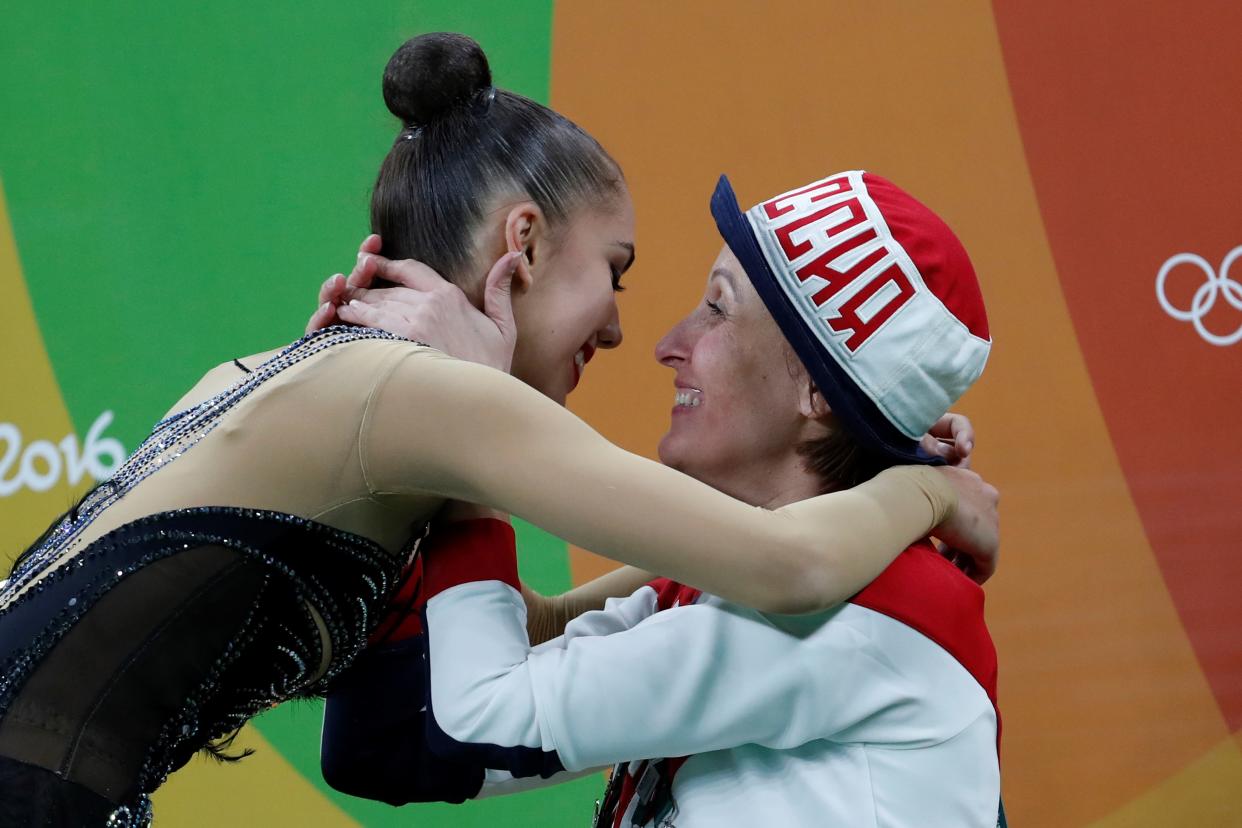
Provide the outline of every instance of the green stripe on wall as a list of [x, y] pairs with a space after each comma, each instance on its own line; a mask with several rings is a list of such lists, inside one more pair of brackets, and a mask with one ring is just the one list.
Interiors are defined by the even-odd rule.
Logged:
[[[274, 347], [299, 336], [321, 279], [352, 264], [354, 249], [367, 230], [369, 187], [397, 128], [378, 91], [382, 68], [397, 44], [420, 31], [463, 30], [483, 43], [499, 85], [547, 102], [552, 14], [551, 0], [333, 3], [233, 1], [193, 6], [154, 3], [13, 5], [0, 14], [0, 167], [31, 299], [71, 416], [79, 433], [104, 409], [118, 413], [110, 433], [132, 451], [158, 417], [209, 367], [234, 356]], [[586, 821], [600, 780], [591, 779], [530, 795], [457, 807], [432, 805], [402, 810], [337, 795], [324, 787], [318, 772], [319, 704], [286, 705], [262, 717], [257, 727], [298, 770], [364, 825], [580, 825]], [[564, 543], [520, 523], [524, 579], [545, 592], [567, 589], [570, 575]], [[48, 501], [48, 518], [65, 507]]]
[[383, 105], [378, 85], [385, 61], [402, 39], [422, 31], [453, 27], [475, 35], [490, 53], [498, 82], [546, 101], [551, 17], [550, 2], [244, 3], [235, 1], [195, 7], [154, 3], [67, 5], [54, 14], [43, 4], [17, 4], [0, 17], [0, 163], [28, 285], [73, 417], [81, 428], [106, 407], [119, 408], [116, 431], [131, 446], [175, 397], [220, 359], [271, 347], [298, 337], [321, 280], [352, 263], [354, 249], [367, 230], [369, 187], [398, 126]]

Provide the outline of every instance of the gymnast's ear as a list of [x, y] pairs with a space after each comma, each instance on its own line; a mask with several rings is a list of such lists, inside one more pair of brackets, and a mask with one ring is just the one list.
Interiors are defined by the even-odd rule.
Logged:
[[540, 257], [547, 255], [547, 243], [548, 235], [546, 218], [539, 206], [532, 201], [523, 201], [511, 207], [506, 216], [504, 228], [504, 241], [508, 252], [522, 251], [522, 255], [514, 276], [515, 281], [529, 287], [540, 264]]

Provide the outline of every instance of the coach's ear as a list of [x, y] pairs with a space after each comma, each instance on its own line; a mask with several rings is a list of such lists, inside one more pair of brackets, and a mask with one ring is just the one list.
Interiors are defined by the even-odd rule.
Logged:
[[809, 378], [800, 383], [799, 394], [799, 411], [805, 418], [813, 420], [821, 420], [831, 414], [831, 409], [815, 384]]

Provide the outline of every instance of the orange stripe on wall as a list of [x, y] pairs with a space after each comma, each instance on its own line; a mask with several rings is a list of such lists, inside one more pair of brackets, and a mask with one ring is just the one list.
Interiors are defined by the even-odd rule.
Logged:
[[[1022, 134], [1060, 277], [1108, 426], [1165, 578], [1223, 712], [1232, 729], [1242, 728], [1242, 608], [1237, 596], [1242, 574], [1242, 461], [1235, 420], [1242, 407], [1242, 343], [1222, 347], [1201, 337], [1190, 322], [1177, 320], [1162, 310], [1154, 284], [1163, 263], [1184, 252], [1202, 256], [1211, 271], [1184, 264], [1170, 272], [1167, 293], [1176, 308], [1189, 309], [1193, 299], [1207, 299], [1206, 329], [1224, 336], [1242, 327], [1242, 312], [1219, 294], [1196, 295], [1230, 250], [1242, 248], [1238, 211], [1242, 179], [1242, 6], [1237, 3], [1084, 3], [1061, 0], [1033, 3], [998, 0], [995, 6]], [[1242, 280], [1242, 263], [1221, 275]]]
[[[638, 206], [638, 262], [622, 304], [627, 347], [592, 362], [592, 378], [575, 395], [573, 407], [618, 444], [651, 456], [672, 403], [671, 378], [650, 356], [657, 338], [695, 303], [719, 243], [706, 206], [717, 174], [727, 171], [746, 203], [841, 169], [863, 167], [891, 177], [931, 204], [959, 231], [980, 272], [997, 343], [987, 377], [958, 407], [972, 416], [980, 433], [979, 468], [1004, 490], [1005, 561], [990, 589], [990, 622], [1001, 654], [1001, 705], [1005, 715], [1005, 790], [1015, 825], [1077, 826], [1108, 813], [1216, 746], [1228, 734], [1178, 621], [1110, 443], [1056, 275], [1018, 133], [991, 11], [986, 4], [745, 4], [723, 15], [715, 4], [637, 2], [620, 14], [587, 4], [558, 4], [554, 28], [552, 104], [590, 129], [623, 163]], [[597, 566], [575, 552], [576, 578]]]

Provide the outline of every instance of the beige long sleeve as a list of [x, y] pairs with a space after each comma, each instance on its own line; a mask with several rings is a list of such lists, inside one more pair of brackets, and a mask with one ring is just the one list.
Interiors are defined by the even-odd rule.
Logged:
[[656, 577], [653, 573], [630, 566], [623, 566], [559, 595], [544, 596], [531, 590], [526, 584], [522, 583], [522, 595], [527, 607], [527, 626], [528, 636], [532, 645], [541, 643], [561, 635], [569, 622], [586, 612], [603, 609], [608, 598], [626, 597]]
[[789, 613], [819, 610], [840, 603], [873, 579], [907, 546], [930, 532], [956, 505], [955, 491], [932, 469], [913, 467], [890, 469], [864, 485], [769, 511], [746, 505], [680, 473], [612, 445], [574, 415], [508, 375], [401, 342], [372, 346], [371, 351], [388, 350], [365, 411], [357, 444], [364, 477], [373, 496], [430, 495], [484, 503], [516, 515], [582, 547], [764, 611]]

